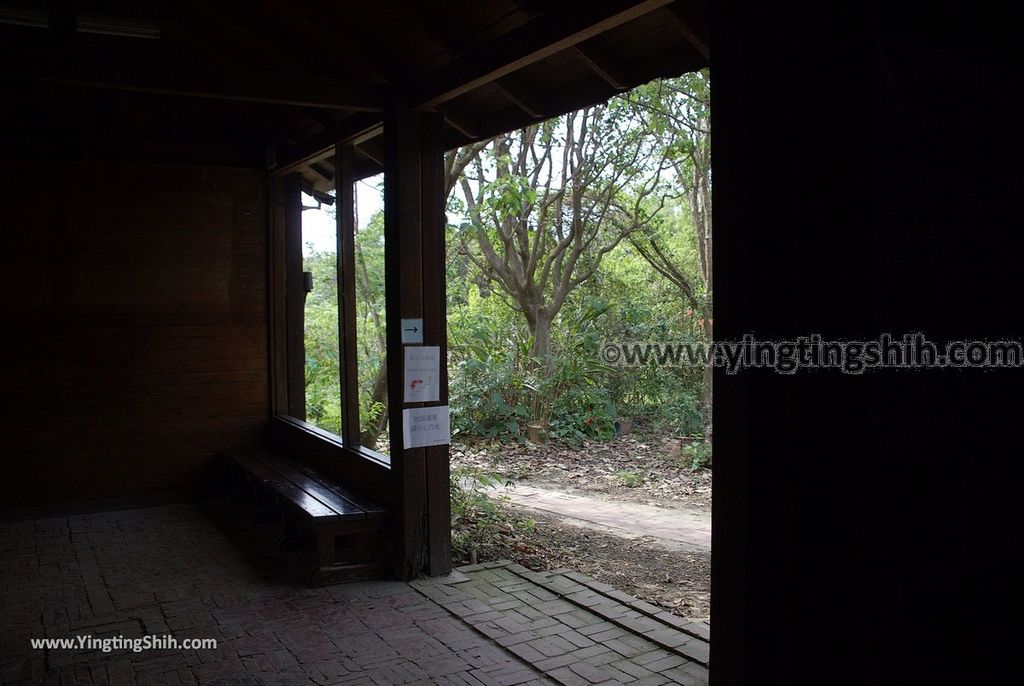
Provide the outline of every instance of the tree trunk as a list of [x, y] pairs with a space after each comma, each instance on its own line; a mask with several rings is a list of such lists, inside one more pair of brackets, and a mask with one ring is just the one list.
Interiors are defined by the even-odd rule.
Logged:
[[540, 385], [530, 393], [530, 420], [547, 422], [550, 418], [551, 402], [550, 395], [544, 387], [544, 382], [552, 377], [555, 368], [552, 350], [551, 330], [553, 317], [542, 308], [537, 308], [527, 317], [528, 327], [533, 337], [533, 341], [530, 349], [527, 369], [535, 376]]
[[551, 353], [551, 320], [546, 315], [538, 317], [532, 332], [533, 336], [533, 345], [531, 349], [531, 355], [541, 361], [545, 363], [550, 359]]
[[[360, 444], [370, 449], [376, 449], [378, 439], [387, 426], [388, 414], [385, 408], [375, 419], [368, 422], [366, 426], [361, 427], [360, 436]], [[371, 401], [375, 404], [379, 403], [387, 406], [387, 367], [386, 362], [382, 361], [373, 379], [371, 390]]]
[[535, 314], [530, 323], [529, 329], [533, 337], [533, 343], [530, 350], [530, 355], [537, 364], [549, 372], [553, 371], [552, 342], [551, 338], [553, 317], [542, 309]]

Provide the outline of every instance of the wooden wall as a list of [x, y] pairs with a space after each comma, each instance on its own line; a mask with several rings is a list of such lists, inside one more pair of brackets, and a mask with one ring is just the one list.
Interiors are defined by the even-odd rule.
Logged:
[[263, 172], [107, 162], [45, 161], [5, 165], [0, 174], [0, 302], [2, 363], [0, 375], [0, 510], [64, 507], [98, 501], [195, 492], [202, 487], [209, 456], [224, 446], [257, 439], [265, 425], [269, 409], [266, 307], [266, 186]]
[[[1022, 26], [996, 5], [935, 1], [923, 13], [918, 3], [836, 3], [767, 5], [736, 0], [715, 0], [714, 11], [715, 336], [737, 341], [746, 333], [780, 341], [818, 332], [824, 339], [855, 341], [921, 331], [932, 340], [1024, 340], [1024, 282], [1021, 278], [1024, 122]], [[1020, 428], [1024, 410], [1024, 367], [1013, 369], [875, 369], [859, 375], [817, 369], [786, 376], [758, 369], [731, 375], [716, 368], [712, 566], [711, 685], [996, 684], [1019, 667], [1024, 594]]]

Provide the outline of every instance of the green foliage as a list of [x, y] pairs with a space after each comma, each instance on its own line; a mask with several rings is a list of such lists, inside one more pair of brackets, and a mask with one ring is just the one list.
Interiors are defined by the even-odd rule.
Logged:
[[356, 329], [360, 427], [364, 444], [374, 445], [377, 435], [386, 427], [386, 385], [380, 385], [385, 357], [386, 315], [385, 311], [384, 228], [383, 213], [377, 213], [355, 237]]
[[523, 434], [528, 412], [526, 403], [523, 371], [529, 345], [522, 326], [516, 320], [515, 315], [498, 299], [481, 295], [478, 288], [470, 288], [461, 304], [449, 295], [450, 406], [452, 411], [453, 432], [491, 438], [498, 437], [518, 438]]
[[[695, 225], [710, 215], [710, 166], [702, 167], [710, 145], [707, 73], [651, 83], [613, 100], [591, 119], [594, 147], [584, 149], [591, 157], [561, 189], [557, 160], [540, 187], [530, 175], [521, 138], [477, 148], [462, 169], [471, 191], [469, 198], [458, 182], [447, 203], [454, 222], [447, 229], [448, 370], [453, 434], [523, 441], [528, 420], [549, 421], [548, 435], [558, 440], [611, 439], [616, 417], [632, 419], [635, 428], [667, 426], [685, 436], [704, 433], [710, 420], [705, 402], [705, 375], [701, 366], [610, 366], [603, 361], [603, 345], [610, 342], [707, 343], [711, 297], [707, 277], [707, 241]], [[378, 214], [356, 237], [356, 319], [361, 427], [384, 427], [386, 399], [380, 388], [385, 333], [383, 216]], [[309, 420], [333, 432], [340, 427], [335, 268], [333, 253], [307, 257], [305, 269], [313, 270], [315, 287], [306, 305], [307, 403]], [[533, 303], [552, 303], [551, 335], [545, 356], [537, 355], [536, 325], [515, 282], [532, 249], [549, 254], [575, 218], [590, 248], [548, 264], [537, 262], [537, 278], [527, 284]], [[552, 159], [559, 160], [567, 144], [567, 124], [553, 119], [531, 130], [541, 146], [553, 142]], [[693, 290], [687, 295], [643, 253], [654, 245]], [[576, 276], [570, 289], [555, 299], [558, 284], [551, 274], [564, 265]], [[488, 522], [488, 505], [470, 493], [461, 503], [474, 511], [473, 521]], [[685, 457], [694, 468], [710, 465], [710, 448], [701, 444]], [[663, 158], [671, 162], [672, 172], [650, 181], [652, 162]], [[586, 208], [570, 211], [568, 200], [576, 193]], [[614, 240], [628, 218], [632, 233]], [[496, 263], [485, 255], [488, 242], [499, 258]], [[607, 213], [602, 215], [602, 198], [608, 198]], [[648, 175], [647, 190], [637, 180]], [[581, 186], [592, 175], [590, 191]], [[617, 140], [618, 151], [604, 144]]]
[[[305, 305], [306, 401], [308, 421], [321, 428], [337, 434], [341, 431], [340, 402], [337, 269], [336, 253], [312, 251], [303, 258], [303, 269], [313, 273], [314, 291], [307, 296]], [[374, 397], [374, 386], [384, 360], [384, 344], [386, 323], [384, 301], [384, 250], [383, 215], [378, 213], [356, 237], [356, 278], [357, 296], [355, 305], [358, 363], [358, 391], [361, 428], [383, 426], [386, 409], [386, 397]]]
[[450, 403], [455, 432], [491, 438], [499, 436], [519, 437], [522, 432], [522, 424], [529, 418], [526, 406], [520, 402], [522, 379], [508, 359], [487, 357], [483, 359], [471, 358], [463, 360], [452, 370], [450, 394]]
[[641, 486], [644, 482], [643, 476], [635, 472], [627, 471], [619, 471], [615, 476], [620, 484], [628, 488], [635, 488]]
[[514, 312], [490, 312], [500, 301], [495, 298], [480, 298], [479, 293], [470, 295], [466, 305], [450, 304], [452, 311], [449, 318], [451, 365], [450, 394], [454, 431], [477, 436], [521, 439], [525, 432], [525, 423], [533, 418], [550, 421], [549, 436], [563, 439], [608, 438], [612, 436], [616, 408], [607, 386], [608, 375], [617, 371], [600, 360], [601, 333], [599, 321], [610, 309], [607, 304], [592, 298], [583, 298], [567, 306], [561, 317], [555, 342], [556, 354], [549, 369], [537, 364], [529, 358], [530, 341], [527, 329], [513, 318]]
[[338, 434], [341, 428], [337, 291], [335, 254], [314, 252], [304, 258], [304, 269], [313, 273], [313, 290], [307, 297], [305, 305], [305, 384], [307, 420], [322, 429]]
[[468, 467], [452, 470], [450, 480], [451, 512], [453, 554], [457, 559], [474, 561], [481, 553], [491, 559], [506, 556], [503, 552], [518, 535], [531, 533], [535, 527], [535, 520], [513, 514], [505, 505], [506, 497], [492, 497], [489, 491], [502, 483], [499, 476]]
[[550, 436], [574, 441], [585, 438], [609, 439], [614, 435], [614, 420], [619, 409], [610, 389], [609, 378], [619, 370], [602, 361], [600, 352], [604, 334], [602, 324], [612, 311], [607, 301], [584, 294], [565, 306], [559, 321], [560, 325], [555, 341], [557, 357], [544, 391], [551, 400]]
[[682, 454], [683, 459], [689, 464], [691, 470], [695, 471], [702, 468], [711, 467], [712, 463], [712, 446], [707, 442], [703, 440], [691, 443], [683, 447]]
[[[450, 400], [454, 432], [466, 435], [523, 440], [527, 420], [541, 418], [550, 421], [549, 437], [573, 441], [612, 438], [615, 417], [626, 416], [641, 424], [669, 426], [687, 436], [705, 431], [707, 415], [703, 402], [703, 371], [701, 367], [613, 366], [603, 362], [602, 349], [605, 342], [633, 341], [705, 342], [699, 318], [666, 281], [652, 277], [650, 266], [628, 245], [623, 243], [601, 267], [594, 278], [569, 298], [553, 327], [553, 360], [549, 367], [529, 364], [530, 336], [520, 314], [496, 292], [480, 288], [474, 265], [451, 266], [449, 278], [455, 293], [449, 292]], [[687, 233], [686, 215], [669, 208], [667, 221], [676, 225], [674, 243], [684, 247], [695, 239]], [[465, 277], [452, 273], [463, 267]]]
[[700, 394], [702, 390], [696, 382], [693, 387], [689, 387], [667, 397], [664, 402], [658, 405], [658, 422], [668, 426], [681, 435], [699, 435], [705, 430], [708, 420], [707, 414], [709, 409], [704, 406], [704, 401]]

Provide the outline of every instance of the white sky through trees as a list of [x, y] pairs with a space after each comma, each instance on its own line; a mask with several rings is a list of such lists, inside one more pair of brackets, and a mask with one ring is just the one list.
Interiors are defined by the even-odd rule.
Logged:
[[[331, 253], [336, 252], [336, 225], [333, 210], [323, 207], [319, 210], [311, 209], [304, 210], [302, 214], [302, 239], [304, 256], [309, 256], [312, 252]], [[357, 227], [361, 229], [365, 228], [373, 216], [383, 210], [383, 174], [360, 181], [356, 183], [357, 205]], [[316, 205], [316, 201], [310, 196], [303, 193], [301, 202], [307, 207]]]

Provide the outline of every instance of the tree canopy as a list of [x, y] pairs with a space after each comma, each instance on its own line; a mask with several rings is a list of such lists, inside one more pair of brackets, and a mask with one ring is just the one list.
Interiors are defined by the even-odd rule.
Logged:
[[[711, 334], [712, 257], [711, 224], [710, 93], [707, 71], [649, 83], [606, 102], [450, 152], [444, 159], [450, 223], [447, 231], [450, 394], [455, 431], [471, 435], [521, 437], [527, 420], [549, 420], [553, 435], [569, 438], [611, 436], [612, 419], [627, 414], [692, 434], [709, 431], [710, 375], [696, 367], [621, 368], [607, 365], [600, 356], [603, 341], [707, 341]], [[386, 427], [386, 371], [384, 364], [383, 216], [377, 215], [356, 236], [356, 269], [361, 435], [362, 444], [374, 446]], [[338, 431], [336, 288], [333, 283], [334, 254], [307, 257], [319, 285], [307, 302], [307, 392], [312, 421]]]

